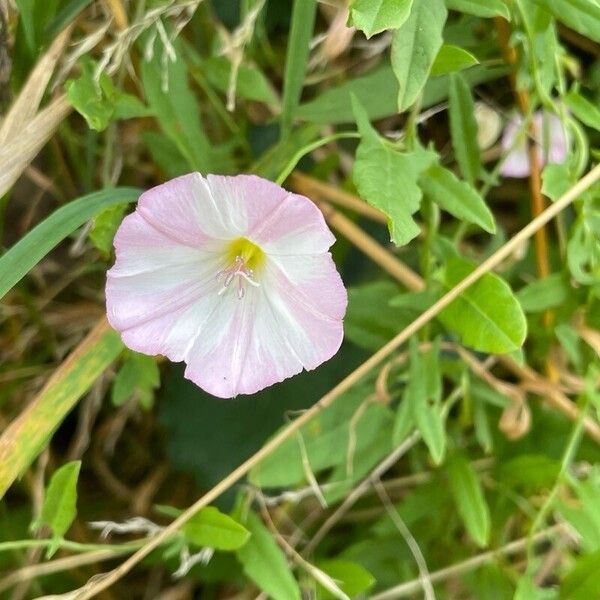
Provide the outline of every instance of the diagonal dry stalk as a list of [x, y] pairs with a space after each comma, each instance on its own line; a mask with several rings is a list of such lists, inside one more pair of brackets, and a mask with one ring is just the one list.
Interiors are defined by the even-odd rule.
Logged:
[[[359, 249], [409, 290], [420, 291], [425, 288], [425, 282], [413, 271], [366, 233], [352, 221], [322, 201], [312, 199], [318, 204], [331, 227], [346, 237]], [[579, 417], [579, 409], [557, 386], [550, 383], [527, 365], [521, 366], [508, 355], [504, 355], [499, 358], [503, 366], [521, 379], [528, 390], [539, 395], [547, 405], [567, 416], [571, 420], [576, 422]], [[320, 192], [329, 199], [332, 187], [327, 184], [312, 186], [308, 177], [304, 175], [302, 179], [294, 178], [293, 182], [302, 184], [297, 189], [302, 193], [307, 193], [308, 188]], [[600, 444], [600, 426], [593, 418], [588, 417], [584, 418], [584, 429], [591, 438]], [[344, 206], [351, 208], [359, 201], [350, 194], [344, 192], [345, 196], [340, 199]], [[464, 349], [463, 356], [475, 371], [480, 370], [482, 366], [474, 356], [469, 354], [468, 361]], [[303, 186], [306, 179], [307, 187]], [[351, 204], [346, 200], [352, 200]]]
[[199, 511], [213, 501], [242, 478], [253, 468], [310, 420], [338, 398], [436, 316], [466, 289], [496, 267], [516, 250], [521, 244], [573, 202], [577, 197], [600, 179], [600, 165], [597, 165], [582, 178], [552, 205], [522, 229], [512, 238], [413, 322], [331, 390], [314, 405], [265, 444], [261, 449], [239, 466], [185, 511], [167, 527], [133, 555], [112, 571], [94, 579], [78, 590], [67, 595], [70, 600], [86, 600], [107, 589], [130, 571], [143, 559], [172, 536]]
[[[513, 541], [497, 549], [485, 552], [440, 570], [430, 573], [429, 578], [430, 583], [437, 583], [474, 570], [487, 563], [500, 558], [518, 554], [524, 551], [532, 540], [536, 545], [546, 541], [558, 534], [565, 534], [569, 532], [569, 527], [562, 524], [557, 524], [537, 533], [532, 538], [526, 537]], [[404, 583], [372, 596], [371, 600], [394, 600], [400, 598], [411, 597], [421, 589], [421, 578]]]

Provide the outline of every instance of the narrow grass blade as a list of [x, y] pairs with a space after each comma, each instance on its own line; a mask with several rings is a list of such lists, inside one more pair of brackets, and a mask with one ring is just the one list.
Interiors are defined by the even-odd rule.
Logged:
[[123, 346], [118, 333], [111, 329], [106, 319], [102, 318], [88, 335], [58, 368], [40, 392], [23, 412], [9, 425], [0, 438], [0, 499], [10, 486], [28, 467], [47, 443], [49, 438], [82, 395], [86, 393], [95, 381], [122, 351]]
[[84, 196], [61, 207], [34, 228], [4, 254], [0, 259], [0, 299], [19, 281], [49, 252], [59, 243], [83, 224], [102, 210], [115, 204], [136, 201], [142, 191], [135, 188], [114, 188], [107, 189]]
[[312, 35], [316, 13], [316, 0], [295, 0], [292, 15], [292, 20], [286, 60], [281, 120], [281, 138], [287, 137], [291, 131], [293, 118], [298, 107], [303, 86], [310, 48], [309, 46]]

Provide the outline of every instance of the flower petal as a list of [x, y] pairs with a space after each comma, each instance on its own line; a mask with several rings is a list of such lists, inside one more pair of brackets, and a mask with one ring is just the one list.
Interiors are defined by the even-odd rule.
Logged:
[[[139, 199], [136, 211], [155, 228], [174, 240], [193, 247], [202, 247], [209, 250], [213, 249], [215, 240], [227, 240], [240, 236], [245, 229], [245, 211], [235, 213], [223, 203], [216, 204], [206, 181], [199, 173], [191, 173], [176, 178], [145, 192]], [[232, 221], [235, 214], [235, 223]]]
[[194, 345], [190, 348], [185, 375], [211, 394], [221, 397], [231, 397], [240, 394], [251, 394], [298, 373], [303, 369], [310, 370], [332, 357], [338, 350], [343, 338], [343, 318], [347, 301], [346, 292], [329, 253], [317, 256], [270, 259], [259, 288], [249, 288], [241, 301], [234, 293], [226, 293], [222, 298], [223, 302], [215, 311], [212, 319], [206, 322]]
[[[208, 252], [180, 244], [158, 231], [136, 212], [125, 218], [115, 237], [117, 261], [107, 274], [106, 294], [108, 319], [112, 326], [122, 333], [124, 343], [132, 349], [149, 354], [163, 354], [174, 360], [182, 360], [187, 346], [201, 322], [201, 317], [204, 313], [198, 303], [205, 297], [216, 298], [220, 284], [215, 277], [222, 265], [222, 255]], [[193, 323], [187, 319], [194, 317]]]
[[505, 128], [501, 142], [502, 148], [507, 154], [500, 168], [500, 172], [504, 177], [523, 178], [528, 176], [530, 171], [526, 134], [522, 127], [523, 121], [522, 116], [515, 116], [509, 122]]
[[[537, 143], [540, 150], [540, 166], [549, 163], [561, 163], [565, 161], [568, 151], [568, 141], [561, 121], [555, 114], [538, 111], [533, 115], [533, 126]], [[506, 126], [502, 140], [502, 147], [508, 153], [500, 169], [501, 174], [506, 177], [523, 178], [529, 176], [530, 172], [529, 159], [527, 147], [526, 132], [522, 130], [523, 118], [517, 115]], [[517, 141], [516, 135], [520, 136]]]
[[327, 251], [335, 240], [325, 222], [321, 211], [306, 197], [290, 193], [274, 183], [253, 175], [240, 175], [231, 177], [208, 175], [208, 183], [215, 201], [220, 206], [226, 206], [235, 214], [246, 214], [245, 230], [237, 229], [242, 235], [258, 245], [268, 254], [319, 254]]

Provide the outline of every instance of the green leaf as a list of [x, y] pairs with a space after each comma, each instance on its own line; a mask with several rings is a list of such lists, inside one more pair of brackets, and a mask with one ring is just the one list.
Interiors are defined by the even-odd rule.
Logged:
[[525, 313], [536, 313], [560, 306], [567, 301], [569, 296], [572, 292], [568, 282], [562, 273], [556, 273], [535, 281], [522, 288], [516, 295]]
[[316, 0], [294, 0], [285, 66], [281, 118], [281, 139], [285, 138], [291, 133], [293, 121], [295, 117], [304, 84], [315, 20], [317, 4]]
[[183, 528], [183, 532], [187, 541], [199, 547], [207, 547], [223, 551], [230, 551], [237, 550], [247, 543], [251, 534], [244, 526], [231, 517], [219, 511], [216, 507], [208, 506], [192, 517]]
[[[330, 576], [344, 593], [353, 598], [371, 588], [375, 582], [375, 578], [360, 564], [346, 560], [336, 559], [318, 562], [316, 566]], [[325, 599], [335, 598], [328, 590], [319, 585], [319, 597]]]
[[394, 446], [400, 445], [408, 436], [413, 430], [415, 426], [411, 405], [405, 400], [400, 402], [397, 408], [395, 416], [392, 438], [392, 442]]
[[[508, 284], [496, 274], [486, 273], [440, 313], [439, 318], [447, 328], [459, 334], [464, 344], [480, 352], [499, 353], [507, 353], [519, 349], [526, 338], [527, 324], [521, 307]], [[447, 291], [462, 281], [474, 268], [473, 264], [466, 260], [457, 257], [449, 260], [442, 272], [440, 278]]]
[[89, 234], [90, 239], [94, 245], [105, 257], [109, 257], [112, 251], [113, 241], [116, 231], [122, 220], [127, 204], [117, 204], [106, 209], [99, 213], [95, 218]]
[[250, 511], [244, 524], [250, 532], [251, 536], [247, 543], [238, 550], [237, 555], [247, 576], [256, 583], [258, 587], [275, 600], [300, 600], [301, 596], [299, 587], [291, 572], [284, 554], [275, 541], [272, 535], [255, 514]]
[[395, 33], [393, 38], [391, 56], [393, 69], [399, 83], [398, 110], [402, 113], [415, 102], [424, 87], [437, 54], [443, 42], [442, 32], [447, 16], [447, 12], [443, 0], [430, 0], [426, 2], [420, 1], [415, 3], [408, 19]]
[[[439, 367], [431, 369], [432, 365], [438, 364], [424, 359], [419, 350], [417, 339], [413, 337], [410, 344], [410, 357], [409, 380], [405, 390], [403, 403], [407, 403], [411, 410], [413, 418], [430, 452], [435, 464], [442, 464], [446, 449], [446, 436], [444, 422], [438, 405], [430, 404], [431, 396], [431, 380], [440, 379]], [[428, 353], [438, 353], [438, 349], [434, 347]]]
[[478, 59], [471, 53], [457, 46], [444, 44], [439, 51], [431, 68], [431, 76], [438, 76], [463, 70], [479, 63]]
[[70, 527], [77, 514], [76, 504], [77, 500], [77, 483], [81, 466], [81, 461], [74, 461], [64, 465], [53, 473], [45, 495], [39, 522], [50, 526], [55, 542], [48, 550], [48, 558], [53, 555], [58, 548], [59, 542]]
[[545, 166], [542, 173], [542, 193], [547, 196], [552, 200], [555, 201], [567, 191], [572, 186], [573, 182], [568, 166], [564, 164], [554, 164], [552, 163]]
[[[584, 97], [578, 93], [577, 89], [571, 89], [567, 95], [563, 97], [564, 102], [577, 118], [586, 125], [600, 132], [600, 111], [597, 107]], [[600, 27], [600, 20], [597, 25]]]
[[351, 5], [350, 10], [350, 24], [364, 32], [367, 38], [388, 29], [398, 29], [408, 18], [413, 4], [413, 0], [354, 0]]
[[[297, 111], [297, 118], [316, 123], [327, 124], [353, 123], [352, 95], [354, 94], [367, 112], [369, 119], [373, 120], [396, 115], [397, 111], [398, 82], [390, 65], [384, 64], [366, 75], [352, 79], [324, 91], [314, 99], [300, 105]], [[429, 79], [425, 86], [422, 98], [422, 108], [428, 108], [448, 98], [448, 75]], [[471, 86], [494, 80], [506, 75], [508, 71], [506, 67], [492, 68], [477, 65], [464, 72], [463, 76]], [[372, 93], [375, 88], [377, 93]]]
[[[205, 173], [212, 172], [213, 156], [212, 146], [207, 137], [200, 119], [198, 103], [188, 84], [186, 63], [178, 53], [176, 61], [169, 61], [167, 67], [163, 67], [161, 61], [162, 49], [156, 49], [152, 61], [142, 61], [142, 81], [146, 98], [163, 131], [177, 147], [179, 152], [186, 160], [190, 169]], [[167, 68], [166, 89], [163, 85], [165, 69]]]
[[489, 233], [495, 233], [495, 225], [493, 215], [486, 205], [483, 199], [475, 189], [467, 183], [458, 179], [451, 171], [438, 165], [433, 165], [421, 177], [419, 181], [423, 192], [433, 201], [443, 209], [457, 218], [477, 225]]
[[102, 210], [114, 205], [137, 200], [141, 191], [134, 188], [116, 188], [107, 189], [84, 196], [65, 205], [58, 209], [38, 225], [7, 251], [0, 259], [0, 299], [45, 256], [60, 242], [88, 220], [96, 215]]
[[117, 90], [117, 94], [114, 103], [114, 118], [117, 120], [125, 120], [135, 118], [154, 116], [153, 111], [142, 102], [138, 97], [131, 94], [121, 92]]
[[111, 89], [112, 84], [106, 74], [102, 73], [97, 81], [94, 75], [95, 63], [91, 60], [81, 60], [82, 72], [78, 79], [66, 81], [65, 88], [67, 97], [72, 106], [84, 117], [89, 127], [97, 131], [103, 131], [111, 121], [114, 113], [114, 104], [104, 90]]
[[370, 124], [366, 112], [357, 100], [353, 97], [353, 104], [356, 120], [362, 138], [357, 150], [353, 173], [353, 177], [359, 193], [368, 203], [384, 212], [389, 219], [388, 223], [391, 239], [398, 246], [404, 245], [417, 236], [420, 230], [411, 215], [419, 209], [422, 193], [417, 183], [418, 176], [435, 160], [435, 153], [421, 149], [411, 152], [399, 152], [390, 147], [377, 133]]
[[475, 107], [469, 86], [461, 75], [454, 74], [450, 77], [449, 102], [450, 130], [456, 158], [465, 179], [473, 186], [481, 174], [480, 150], [477, 141], [478, 127], [475, 118]]
[[600, 550], [578, 558], [573, 567], [564, 578], [561, 584], [559, 596], [561, 600], [587, 600], [600, 597], [600, 577], [597, 576], [600, 569]]
[[447, 464], [450, 487], [457, 509], [469, 534], [480, 547], [488, 546], [490, 533], [490, 513], [477, 475], [469, 462], [463, 455], [456, 453], [450, 456]]
[[504, 17], [505, 19], [510, 20], [510, 13], [508, 8], [502, 0], [446, 0], [446, 5], [448, 9], [469, 14], [480, 17], [487, 18], [498, 16]]
[[123, 364], [117, 373], [112, 386], [112, 401], [114, 405], [121, 406], [126, 402], [135, 394], [141, 406], [146, 409], [151, 408], [154, 398], [154, 390], [160, 385], [160, 374], [156, 361], [153, 357], [135, 352], [129, 352]]
[[557, 19], [584, 36], [600, 43], [600, 3], [596, 0], [532, 0], [553, 15]]

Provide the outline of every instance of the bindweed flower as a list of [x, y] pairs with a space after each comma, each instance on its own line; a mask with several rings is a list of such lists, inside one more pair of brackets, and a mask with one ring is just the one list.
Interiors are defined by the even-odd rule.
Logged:
[[[562, 124], [559, 118], [553, 114], [540, 111], [533, 114], [532, 121], [535, 141], [539, 149], [540, 165], [542, 166], [547, 163], [559, 164], [565, 162], [568, 150], [568, 141]], [[507, 125], [504, 131], [502, 139], [502, 147], [508, 153], [500, 169], [501, 174], [506, 177], [523, 178], [530, 175], [530, 169], [527, 145], [527, 138], [529, 133], [523, 125], [523, 120], [521, 116], [514, 116]]]
[[186, 361], [185, 376], [211, 394], [221, 397], [251, 394], [302, 371], [313, 369], [336, 354], [343, 337], [343, 320], [348, 296], [328, 250], [335, 240], [318, 208], [307, 198], [289, 192], [267, 180], [249, 174], [230, 177], [190, 173], [142, 193], [135, 211], [124, 219], [115, 236], [116, 263], [107, 273], [106, 295], [108, 319], [129, 348], [150, 355], [163, 354], [172, 361]]

